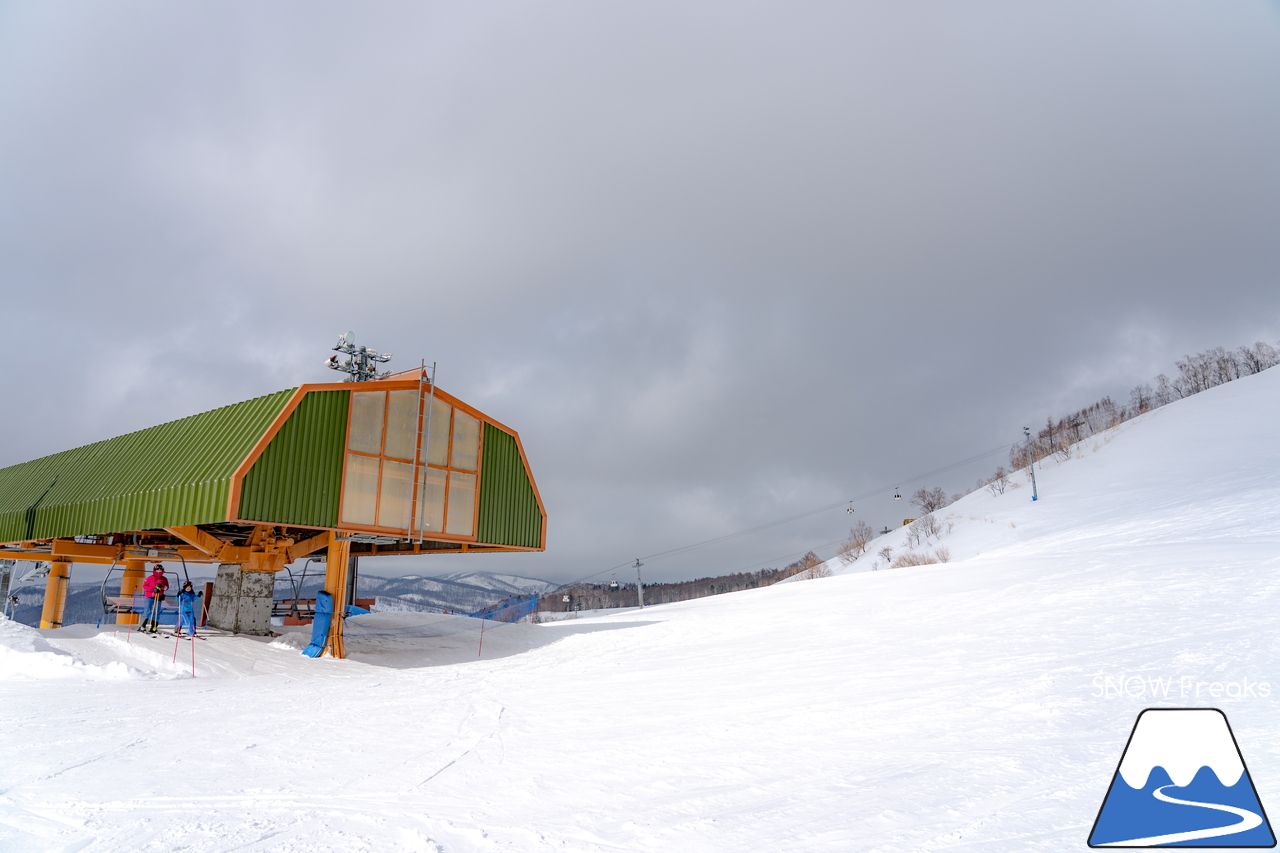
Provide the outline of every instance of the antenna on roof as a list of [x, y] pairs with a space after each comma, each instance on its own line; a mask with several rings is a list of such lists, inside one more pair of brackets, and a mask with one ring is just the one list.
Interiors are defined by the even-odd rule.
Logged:
[[340, 361], [338, 356], [331, 356], [325, 361], [325, 365], [332, 369], [348, 373], [347, 382], [361, 382], [374, 380], [390, 375], [390, 371], [379, 374], [376, 365], [391, 361], [392, 354], [388, 353], [381, 354], [364, 346], [355, 346], [353, 332], [349, 331], [339, 337], [338, 342], [332, 349], [350, 356], [346, 361]]

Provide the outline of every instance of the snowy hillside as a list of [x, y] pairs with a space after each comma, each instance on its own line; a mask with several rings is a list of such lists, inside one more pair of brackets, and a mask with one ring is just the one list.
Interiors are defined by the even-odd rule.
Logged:
[[485, 628], [463, 617], [379, 613], [353, 620], [347, 662], [299, 656], [301, 633], [273, 641], [218, 636], [195, 644], [197, 678], [190, 678], [190, 646], [130, 637], [78, 627], [42, 633], [10, 624], [0, 634], [0, 849], [7, 851], [746, 851], [1082, 851], [1139, 710], [1152, 706], [1221, 707], [1229, 719], [1263, 806], [1280, 814], [1280, 571], [1280, 455], [1274, 425], [1280, 417], [1280, 369], [1209, 390], [1139, 418], [1097, 439], [1076, 458], [1043, 466], [1036, 504], [1025, 484], [998, 497], [978, 491], [942, 511], [950, 532], [914, 547], [903, 529], [876, 540], [871, 550], [951, 550], [949, 563], [889, 570], [873, 553], [834, 576], [583, 620]]
[[1022, 555], [1095, 558], [1119, 548], [1160, 548], [1173, 565], [1197, 552], [1206, 557], [1218, 550], [1224, 558], [1239, 548], [1241, 535], [1273, 535], [1280, 530], [1280, 506], [1272, 502], [1280, 475], [1280, 446], [1274, 438], [1275, 419], [1280, 412], [1280, 371], [1272, 371], [1211, 390], [1141, 416], [1075, 446], [1069, 461], [1051, 457], [1036, 465], [1039, 501], [1031, 502], [1031, 486], [1021, 471], [1003, 496], [980, 489], [935, 514], [951, 532], [911, 545], [907, 527], [874, 540], [866, 555], [848, 568], [833, 560], [828, 565], [839, 573], [887, 567], [875, 553], [889, 546], [895, 558], [905, 553], [934, 554], [939, 546], [949, 551], [952, 562], [977, 557], [1017, 560]]
[[[359, 597], [377, 597], [388, 609], [395, 609], [399, 605], [467, 612], [476, 611], [512, 596], [544, 593], [553, 589], [556, 585], [546, 581], [504, 574], [481, 572], [456, 573], [429, 577], [417, 575], [385, 578], [362, 571], [359, 576], [358, 593]], [[304, 597], [312, 597], [323, 585], [323, 575], [305, 585]], [[285, 595], [283, 588], [278, 588], [278, 595]], [[368, 561], [368, 565], [376, 565], [375, 561]]]
[[482, 572], [462, 572], [429, 577], [414, 575], [392, 578], [381, 578], [361, 573], [361, 594], [382, 594], [403, 596], [416, 594], [427, 595], [432, 591], [445, 595], [441, 600], [461, 604], [461, 599], [469, 595], [478, 595], [483, 598], [482, 605], [510, 596], [546, 593], [555, 588], [556, 584], [541, 580], [505, 574]]

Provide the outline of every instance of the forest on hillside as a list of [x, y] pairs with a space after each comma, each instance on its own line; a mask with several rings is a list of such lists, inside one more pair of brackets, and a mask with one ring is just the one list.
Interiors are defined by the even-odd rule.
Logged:
[[[647, 605], [672, 603], [715, 595], [767, 586], [805, 572], [815, 575], [822, 571], [822, 560], [811, 550], [796, 561], [781, 568], [772, 568], [700, 578], [690, 581], [644, 584], [644, 600]], [[553, 592], [539, 597], [538, 610], [556, 612], [609, 609], [638, 606], [638, 596], [636, 583], [610, 584], [578, 583], [563, 586]]]

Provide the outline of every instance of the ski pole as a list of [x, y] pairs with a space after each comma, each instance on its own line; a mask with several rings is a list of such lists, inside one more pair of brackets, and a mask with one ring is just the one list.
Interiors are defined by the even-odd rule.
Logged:
[[483, 644], [484, 626], [485, 620], [482, 615], [482, 626], [480, 634], [480, 642], [478, 654], [478, 657], [480, 657], [482, 652]]
[[196, 677], [195, 660], [195, 651], [194, 640], [195, 638], [193, 633], [190, 639], [192, 662], [192, 674], [193, 678]]

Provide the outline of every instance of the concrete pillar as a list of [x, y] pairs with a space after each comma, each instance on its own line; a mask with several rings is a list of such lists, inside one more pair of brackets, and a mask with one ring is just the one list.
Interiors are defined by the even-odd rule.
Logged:
[[241, 634], [267, 636], [271, 634], [270, 618], [274, 592], [275, 572], [244, 571], [239, 564], [222, 564], [218, 568], [213, 591], [213, 598], [210, 604], [208, 624], [213, 627]]
[[[131, 561], [125, 563], [124, 572], [122, 577], [119, 595], [123, 598], [131, 598], [136, 590], [141, 587], [145, 576], [145, 563], [141, 561]], [[139, 615], [134, 613], [117, 613], [116, 625], [129, 625], [138, 623]]]
[[0, 613], [8, 614], [8, 600], [9, 592], [12, 576], [13, 567], [15, 564], [13, 560], [4, 559], [0, 559]]
[[338, 531], [331, 531], [329, 541], [326, 565], [326, 575], [325, 590], [334, 597], [334, 615], [331, 623], [329, 637], [329, 651], [334, 658], [345, 658], [345, 649], [343, 636], [345, 611], [348, 604], [349, 582], [351, 575], [351, 563], [355, 558], [350, 553], [350, 541], [340, 541]]
[[51, 569], [46, 581], [46, 587], [40, 624], [40, 629], [58, 628], [62, 627], [68, 586], [72, 564], [64, 558], [53, 558]]
[[234, 631], [237, 606], [240, 590], [240, 566], [236, 564], [220, 564], [217, 569], [214, 584], [214, 596], [210, 603], [208, 624], [216, 628]]

